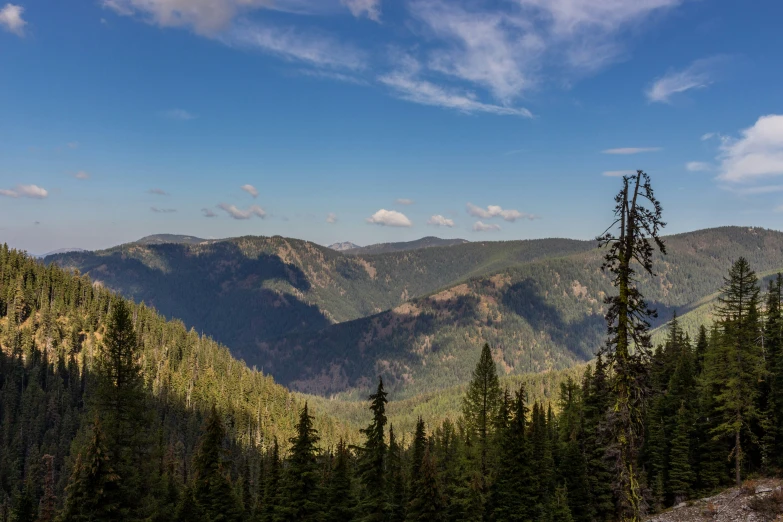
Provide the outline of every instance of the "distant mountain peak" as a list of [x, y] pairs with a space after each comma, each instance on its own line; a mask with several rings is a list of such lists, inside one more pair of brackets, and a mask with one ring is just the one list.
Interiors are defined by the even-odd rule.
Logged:
[[140, 238], [136, 243], [146, 245], [173, 243], [178, 244], [197, 244], [208, 240], [193, 236], [174, 234], [155, 234]]
[[433, 236], [427, 236], [416, 240], [404, 242], [383, 243], [375, 244], [364, 247], [353, 248], [348, 250], [347, 253], [359, 255], [368, 255], [415, 250], [436, 247], [446, 247], [459, 245], [469, 243], [467, 240], [458, 238], [452, 239], [444, 239]]
[[340, 251], [346, 251], [354, 249], [361, 248], [360, 246], [354, 243], [350, 242], [338, 242], [330, 245], [327, 247], [333, 250]]

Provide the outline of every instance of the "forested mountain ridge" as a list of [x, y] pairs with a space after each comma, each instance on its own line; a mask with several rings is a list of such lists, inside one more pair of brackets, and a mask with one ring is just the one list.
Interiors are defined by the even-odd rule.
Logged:
[[[282, 382], [295, 389], [326, 395], [355, 388], [365, 389], [376, 374], [383, 375], [389, 389], [405, 396], [465, 382], [471, 371], [468, 361], [475, 360], [481, 341], [489, 342], [502, 372], [514, 374], [564, 368], [592, 358], [605, 339], [603, 298], [611, 289], [610, 279], [601, 270], [602, 252], [596, 249], [564, 257], [537, 261], [509, 268], [488, 276], [476, 277], [433, 294], [415, 299], [377, 315], [330, 326], [317, 332], [300, 332], [260, 344], [259, 362]], [[723, 275], [734, 260], [743, 255], [762, 272], [783, 268], [783, 233], [757, 228], [724, 227], [666, 237], [668, 255], [656, 259], [656, 277], [641, 284], [645, 297], [660, 314], [653, 326], [667, 322], [675, 310], [683, 314], [720, 289]]]
[[444, 247], [453, 246], [468, 243], [468, 241], [463, 239], [443, 239], [432, 236], [427, 236], [414, 241], [387, 243], [381, 243], [369, 245], [364, 247], [356, 246], [352, 248], [343, 250], [345, 253], [355, 255], [371, 255], [414, 250], [425, 248]]
[[[60, 499], [75, 464], [75, 449], [87, 444], [87, 430], [102, 369], [103, 352], [114, 311], [119, 305], [127, 308], [132, 319], [137, 362], [143, 382], [144, 408], [149, 416], [143, 430], [152, 438], [150, 460], [162, 470], [176, 455], [179, 480], [187, 480], [189, 463], [197, 448], [202, 422], [213, 405], [225, 421], [233, 467], [228, 472], [238, 478], [260, 448], [269, 448], [275, 438], [285, 442], [292, 434], [304, 400], [274, 382], [273, 378], [251, 369], [231, 356], [228, 349], [188, 329], [179, 321], [167, 321], [150, 307], [136, 305], [91, 282], [86, 276], [75, 276], [54, 265], [47, 266], [3, 245], [0, 249], [0, 417], [2, 421], [2, 452], [0, 456], [0, 518], [7, 519], [10, 498], [18, 493], [9, 487], [36, 480], [43, 472], [41, 458], [51, 454], [51, 489]], [[353, 439], [356, 433], [321, 413], [316, 422], [325, 444], [336, 444], [339, 439]], [[162, 476], [146, 477], [152, 486]]]
[[541, 258], [559, 256], [588, 249], [593, 243], [555, 239], [505, 242], [471, 243], [450, 247], [432, 248], [373, 256], [349, 256], [310, 242], [276, 237], [244, 237], [194, 244], [125, 244], [103, 251], [74, 253], [52, 256], [45, 261], [87, 274], [95, 281], [138, 302], [144, 301], [169, 317], [174, 317], [230, 346], [235, 355], [249, 360], [257, 354], [257, 343], [291, 332], [321, 329], [331, 324], [368, 316], [394, 307], [414, 296], [425, 294], [470, 276]]

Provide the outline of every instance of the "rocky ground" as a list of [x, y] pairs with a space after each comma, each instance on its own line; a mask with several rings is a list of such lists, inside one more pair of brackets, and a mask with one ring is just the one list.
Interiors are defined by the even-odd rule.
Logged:
[[699, 522], [706, 521], [733, 522], [783, 522], [783, 481], [775, 479], [748, 480], [741, 488], [734, 488], [726, 490], [714, 496], [682, 503], [660, 514], [648, 518], [647, 522]]

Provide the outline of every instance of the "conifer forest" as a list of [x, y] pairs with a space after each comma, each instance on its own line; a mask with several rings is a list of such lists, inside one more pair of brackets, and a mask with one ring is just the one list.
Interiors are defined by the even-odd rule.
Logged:
[[[588, 322], [558, 340], [581, 354], [588, 348], [583, 338], [601, 337], [589, 357], [573, 357], [548, 370], [553, 380], [546, 394], [537, 390], [535, 373], [509, 374], [494, 340], [469, 336], [478, 356], [459, 363], [471, 367], [470, 378], [438, 406], [438, 415], [420, 414], [396, 425], [391, 409], [405, 381], [396, 374], [392, 388], [382, 370], [366, 384], [349, 416], [341, 406], [348, 396], [308, 394], [278, 385], [257, 354], [252, 369], [198, 328], [128, 298], [63, 263], [41, 261], [4, 244], [0, 256], [0, 522], [202, 521], [207, 522], [435, 522], [460, 521], [581, 522], [644, 521], [647, 516], [761, 476], [775, 476], [783, 472], [783, 274], [753, 264], [751, 255], [737, 255], [716, 281], [707, 281], [697, 266], [681, 284], [717, 288], [709, 313], [678, 315], [675, 309], [661, 309], [645, 294], [669, 260], [663, 205], [656, 198], [649, 175], [641, 171], [621, 177], [618, 194], [607, 202], [608, 227], [588, 249], [600, 255], [601, 302], [590, 303], [604, 320], [600, 328]], [[527, 318], [550, 312], [545, 301], [528, 301], [521, 289], [514, 306], [529, 306]], [[506, 266], [494, 267], [484, 281], [501, 282]], [[458, 244], [436, 248], [467, 248]]]

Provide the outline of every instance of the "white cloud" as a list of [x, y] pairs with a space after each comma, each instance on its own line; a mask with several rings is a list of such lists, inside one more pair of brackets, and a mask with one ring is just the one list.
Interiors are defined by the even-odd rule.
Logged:
[[211, 218], [217, 217], [217, 215], [215, 212], [208, 208], [202, 208], [201, 211], [204, 217]]
[[380, 21], [381, 9], [381, 0], [340, 0], [351, 12], [356, 17], [366, 16], [369, 19], [378, 22]]
[[241, 220], [249, 219], [254, 216], [261, 218], [266, 218], [266, 213], [264, 209], [256, 205], [252, 205], [245, 210], [240, 209], [233, 205], [225, 203], [220, 203], [218, 207], [225, 211], [230, 216], [234, 219]]
[[602, 175], [608, 177], [620, 177], [628, 175], [636, 174], [636, 170], [615, 170], [613, 171], [606, 171], [602, 172]]
[[337, 222], [337, 216], [335, 213], [331, 212], [329, 213], [328, 213], [326, 218], [326, 222], [330, 224], [333, 224]]
[[246, 184], [241, 187], [241, 189], [249, 194], [254, 198], [258, 198], [257, 197], [259, 193], [257, 189], [253, 186], [249, 184]]
[[176, 108], [168, 110], [163, 113], [164, 117], [174, 120], [187, 121], [197, 118], [197, 116], [183, 109]]
[[652, 14], [680, 4], [682, 0], [513, 0], [502, 3], [491, 3], [492, 8], [479, 8], [484, 2], [462, 2], [434, 0], [416, 0], [410, 4], [411, 12], [437, 40], [436, 48], [428, 52], [427, 66], [433, 71], [486, 88], [504, 105], [538, 85], [544, 66], [554, 63], [559, 74], [582, 74], [595, 71], [623, 57], [625, 47], [620, 41], [620, 35], [635, 27]]
[[28, 185], [23, 185], [19, 184], [13, 189], [0, 189], [0, 195], [13, 198], [18, 198], [22, 197], [36, 199], [44, 199], [48, 197], [48, 191], [34, 184]]
[[402, 205], [412, 205], [415, 203], [414, 200], [406, 198], [399, 198], [395, 200], [396, 203]]
[[149, 208], [152, 212], [159, 213], [173, 213], [177, 211], [176, 209], [170, 208], [161, 208], [153, 206]]
[[427, 224], [435, 226], [452, 227], [455, 225], [454, 220], [446, 218], [441, 215], [433, 215], [427, 222]]
[[519, 108], [490, 104], [479, 101], [474, 93], [438, 85], [415, 77], [415, 71], [408, 68], [403, 68], [381, 76], [377, 80], [382, 84], [391, 88], [396, 96], [404, 100], [420, 104], [458, 110], [464, 113], [486, 113], [498, 115], [506, 115], [528, 117], [532, 117], [530, 111], [524, 108]]
[[706, 141], [718, 135], [718, 134], [713, 132], [709, 132], [702, 135], [700, 138], [702, 141]]
[[398, 227], [410, 227], [414, 224], [405, 215], [397, 211], [391, 210], [381, 209], [365, 220], [369, 223], [385, 226]]
[[0, 24], [5, 30], [17, 35], [18, 36], [24, 36], [24, 29], [27, 23], [22, 17], [24, 10], [23, 6], [7, 3], [0, 11]]
[[736, 187], [721, 187], [727, 190], [734, 192], [740, 195], [755, 195], [775, 193], [783, 192], [783, 185], [761, 185], [763, 186], [745, 187], [740, 188]]
[[673, 95], [694, 89], [705, 88], [714, 81], [715, 71], [720, 62], [724, 61], [725, 57], [717, 57], [697, 60], [681, 71], [671, 70], [661, 77], [656, 79], [644, 93], [650, 102], [659, 102], [668, 103]]
[[520, 212], [512, 209], [503, 209], [502, 207], [495, 205], [490, 205], [485, 209], [472, 204], [473, 203], [467, 203], [466, 208], [468, 214], [472, 216], [484, 219], [488, 219], [496, 217], [500, 217], [508, 222], [514, 222], [518, 219], [536, 220], [537, 216], [527, 213]]
[[740, 183], [756, 181], [760, 179], [783, 175], [783, 115], [773, 115], [761, 116], [753, 126], [741, 131], [741, 137], [737, 139], [727, 139], [722, 142], [719, 158], [720, 162], [720, 170], [719, 179], [732, 183]]
[[686, 169], [691, 172], [708, 171], [712, 169], [711, 165], [705, 162], [692, 161], [686, 163]]
[[152, 188], [145, 191], [149, 194], [154, 195], [164, 196], [168, 196], [171, 194], [159, 188]]
[[355, 70], [364, 68], [366, 64], [365, 52], [353, 46], [342, 43], [327, 35], [317, 32], [310, 31], [306, 32], [289, 27], [279, 27], [243, 22], [237, 24], [228, 32], [219, 36], [219, 40], [229, 46], [256, 49], [278, 56], [286, 60], [300, 61], [318, 67], [337, 68]]
[[497, 231], [502, 230], [500, 226], [496, 224], [486, 224], [481, 221], [477, 221], [473, 226], [473, 231], [479, 232], [488, 231]]
[[74, 174], [74, 178], [81, 180], [86, 180], [90, 178], [90, 174], [85, 171], [79, 171]]
[[659, 147], [627, 147], [621, 148], [606, 149], [601, 152], [605, 154], [620, 155], [628, 155], [641, 153], [648, 152], [653, 152], [663, 150]]

